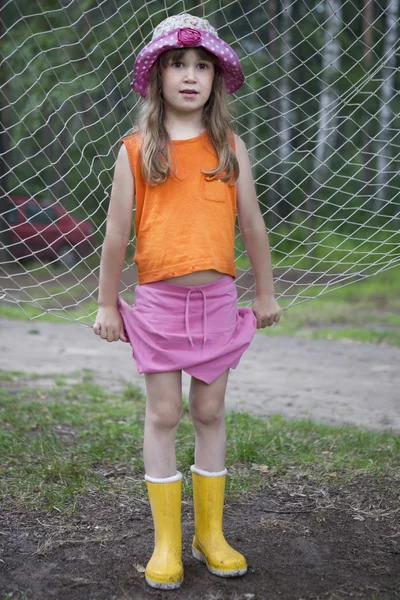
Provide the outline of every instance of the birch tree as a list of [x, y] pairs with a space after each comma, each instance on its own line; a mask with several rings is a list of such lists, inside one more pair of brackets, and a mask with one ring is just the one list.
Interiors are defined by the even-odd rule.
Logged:
[[322, 91], [320, 97], [319, 123], [315, 156], [316, 158], [315, 172], [318, 183], [322, 184], [326, 173], [326, 168], [320, 168], [321, 165], [329, 164], [330, 153], [329, 149], [330, 145], [329, 139], [332, 133], [334, 134], [337, 122], [337, 111], [338, 99], [333, 84], [336, 74], [340, 72], [340, 49], [338, 36], [342, 28], [341, 4], [340, 0], [327, 0], [325, 6], [326, 21], [324, 31], [324, 44], [321, 50], [322, 56], [322, 69], [321, 73], [322, 83]]
[[340, 0], [325, 0], [324, 9], [325, 20], [323, 34], [323, 45], [321, 49], [321, 91], [319, 97], [318, 123], [314, 157], [314, 164], [311, 171], [312, 181], [306, 208], [309, 214], [308, 225], [311, 230], [308, 242], [313, 245], [315, 226], [315, 215], [316, 205], [314, 198], [317, 191], [323, 186], [327, 176], [331, 155], [330, 135], [335, 132], [337, 120], [338, 99], [333, 84], [336, 76], [340, 69], [340, 49], [338, 36], [342, 28], [342, 13]]
[[[373, 58], [373, 44], [374, 0], [364, 0], [362, 15], [362, 34], [363, 56], [362, 64], [366, 73], [371, 72], [374, 63]], [[367, 198], [372, 197], [373, 193], [371, 183], [371, 162], [373, 159], [373, 137], [371, 119], [368, 109], [368, 101], [366, 100], [364, 105], [367, 116], [367, 122], [363, 124], [362, 131], [362, 144], [361, 153], [363, 168], [363, 180], [365, 183], [364, 192]]]
[[384, 38], [384, 47], [381, 76], [382, 83], [380, 99], [380, 108], [378, 114], [380, 129], [379, 138], [377, 142], [378, 170], [378, 191], [375, 204], [375, 210], [377, 213], [388, 200], [388, 185], [391, 173], [390, 168], [391, 160], [391, 141], [389, 127], [396, 115], [392, 115], [391, 103], [395, 93], [395, 81], [396, 59], [395, 45], [398, 38], [399, 0], [388, 0], [388, 4], [386, 12], [386, 34]]
[[[269, 217], [270, 228], [276, 224], [276, 208], [279, 204], [280, 199], [279, 194], [279, 180], [277, 170], [275, 167], [276, 156], [279, 151], [279, 135], [271, 136], [272, 163], [273, 167], [269, 173], [269, 186], [268, 196], [269, 200], [268, 204], [273, 209]], [[268, 50], [271, 56], [272, 61], [276, 63], [279, 59], [279, 41], [277, 25], [278, 4], [278, 0], [270, 0], [266, 8], [268, 16], [270, 41]], [[269, 108], [271, 112], [269, 119], [271, 131], [275, 132], [279, 132], [279, 118], [277, 110], [279, 104], [278, 85], [272, 81], [269, 86]]]
[[280, 95], [281, 100], [280, 119], [280, 124], [279, 128], [281, 143], [279, 149], [281, 164], [282, 179], [280, 188], [283, 198], [286, 198], [290, 190], [289, 184], [286, 175], [290, 169], [288, 162], [288, 158], [291, 153], [291, 141], [292, 111], [290, 98], [291, 86], [290, 81], [292, 66], [292, 43], [291, 28], [293, 25], [292, 12], [293, 0], [282, 0], [283, 10], [282, 19], [281, 52], [283, 73], [279, 83]]

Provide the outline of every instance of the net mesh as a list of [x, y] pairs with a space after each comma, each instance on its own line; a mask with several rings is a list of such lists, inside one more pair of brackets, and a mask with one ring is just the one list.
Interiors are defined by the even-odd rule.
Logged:
[[[0, 302], [15, 305], [33, 319], [49, 312], [90, 326], [96, 310], [99, 264], [115, 160], [120, 139], [134, 123], [139, 98], [130, 89], [132, 66], [136, 55], [151, 38], [154, 27], [166, 17], [185, 12], [209, 19], [220, 35], [238, 51], [246, 76], [246, 83], [231, 99], [235, 130], [244, 139], [250, 155], [259, 202], [269, 234], [278, 301], [285, 308], [400, 265], [399, 206], [399, 57], [398, 1], [305, 0], [194, 1], [136, 3], [110, 0], [10, 0], [2, 3], [2, 139], [0, 151], [2, 194], [1, 213]], [[238, 229], [235, 249], [239, 301], [249, 304], [254, 295], [254, 281]], [[137, 275], [131, 260], [135, 243], [133, 232], [121, 281], [121, 294], [131, 291]]]

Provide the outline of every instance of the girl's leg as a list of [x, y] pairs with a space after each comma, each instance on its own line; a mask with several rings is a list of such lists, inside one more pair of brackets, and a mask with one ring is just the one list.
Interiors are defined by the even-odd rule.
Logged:
[[222, 471], [225, 467], [225, 452], [226, 446], [225, 423], [225, 395], [229, 373], [229, 369], [209, 385], [193, 377], [192, 376], [189, 395], [189, 411], [194, 425], [196, 442], [195, 449], [195, 466], [202, 470], [214, 472]]
[[181, 415], [182, 403], [182, 374], [180, 370], [172, 372], [145, 374], [147, 395], [143, 450], [144, 465], [146, 475], [153, 478], [167, 478], [176, 475], [175, 438]]
[[147, 396], [143, 451], [146, 481], [154, 525], [154, 551], [145, 571], [145, 579], [150, 586], [161, 589], [174, 589], [181, 586], [183, 579], [181, 521], [181, 474], [176, 471], [175, 446], [176, 431], [180, 420], [182, 399], [181, 384], [181, 371], [145, 375]]
[[225, 428], [224, 401], [229, 369], [210, 385], [192, 377], [189, 399], [189, 409], [194, 423], [196, 439], [195, 463], [192, 467], [193, 490], [195, 521], [195, 534], [192, 544], [192, 553], [195, 558], [205, 563], [209, 571], [216, 575], [223, 577], [231, 577], [243, 575], [247, 572], [246, 558], [229, 545], [225, 539], [222, 529], [225, 483], [226, 478], [225, 459], [226, 439]]

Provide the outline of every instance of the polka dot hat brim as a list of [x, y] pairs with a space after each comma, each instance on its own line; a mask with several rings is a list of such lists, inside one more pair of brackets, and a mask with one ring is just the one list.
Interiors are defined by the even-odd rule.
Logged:
[[206, 20], [188, 14], [167, 18], [155, 29], [152, 40], [141, 50], [136, 59], [133, 70], [133, 78], [132, 89], [145, 98], [147, 94], [150, 70], [157, 59], [163, 52], [173, 48], [202, 47], [216, 56], [223, 71], [227, 93], [234, 93], [244, 84], [244, 76], [240, 60], [232, 47], [219, 38], [217, 32]]

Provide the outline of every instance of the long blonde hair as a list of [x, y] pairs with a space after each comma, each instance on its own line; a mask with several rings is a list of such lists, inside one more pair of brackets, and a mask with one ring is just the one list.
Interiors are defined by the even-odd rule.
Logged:
[[[166, 66], [170, 57], [175, 62], [181, 59], [187, 49], [172, 49], [165, 52], [158, 58], [151, 71], [149, 81], [148, 91], [146, 100], [142, 102], [139, 112], [138, 123], [127, 135], [139, 132], [142, 136], [141, 157], [143, 178], [151, 185], [156, 185], [164, 182], [173, 172], [171, 157], [172, 143], [164, 124], [165, 109], [161, 94], [161, 79], [160, 66]], [[239, 177], [239, 163], [229, 141], [233, 135], [223, 74], [216, 57], [201, 47], [194, 48], [199, 54], [201, 59], [210, 61], [214, 64], [215, 72], [211, 94], [203, 109], [202, 122], [217, 156], [218, 162], [216, 168], [210, 171], [202, 171], [206, 176], [213, 177], [220, 174], [223, 181], [228, 181], [233, 186]]]

